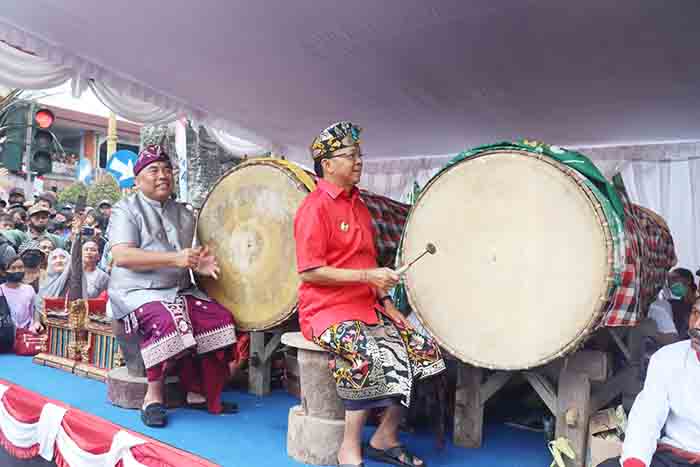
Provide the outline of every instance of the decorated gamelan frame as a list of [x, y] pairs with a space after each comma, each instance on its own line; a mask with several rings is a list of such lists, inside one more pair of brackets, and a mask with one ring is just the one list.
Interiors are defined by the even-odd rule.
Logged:
[[57, 368], [78, 375], [104, 381], [111, 369], [124, 365], [124, 359], [112, 331], [110, 319], [106, 315], [106, 301], [98, 299], [83, 299], [68, 301], [60, 298], [46, 298], [43, 311], [48, 335], [47, 350], [33, 358], [35, 363]]

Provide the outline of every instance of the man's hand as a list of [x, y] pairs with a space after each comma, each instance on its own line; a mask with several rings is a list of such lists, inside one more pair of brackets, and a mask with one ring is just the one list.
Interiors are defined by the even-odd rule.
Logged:
[[85, 214], [80, 214], [82, 215], [75, 215], [75, 216], [72, 221], [71, 226], [71, 232], [73, 238], [77, 237], [80, 232], [84, 222], [84, 220], [86, 216]]
[[364, 271], [366, 280], [369, 284], [380, 290], [388, 290], [394, 287], [399, 281], [400, 277], [394, 270], [387, 268], [378, 268], [374, 269], [369, 269]]
[[204, 276], [208, 276], [218, 280], [220, 269], [217, 261], [215, 256], [209, 250], [208, 246], [205, 246], [200, 252], [198, 268], [194, 269], [197, 273]]
[[38, 321], [34, 321], [30, 327], [29, 330], [34, 333], [37, 334], [41, 333], [44, 329], [44, 326]]
[[187, 248], [177, 252], [176, 266], [185, 269], [191, 269], [197, 271], [200, 265], [200, 260], [201, 250], [200, 246], [195, 248]]
[[397, 309], [393, 303], [387, 300], [384, 304], [384, 314], [388, 317], [395, 323], [407, 329], [413, 329], [411, 324], [405, 316]]

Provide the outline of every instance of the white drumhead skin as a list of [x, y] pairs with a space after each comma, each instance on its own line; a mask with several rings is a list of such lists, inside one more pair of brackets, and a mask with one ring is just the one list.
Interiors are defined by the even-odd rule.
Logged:
[[436, 255], [427, 255], [410, 268], [405, 279], [410, 301], [422, 322], [443, 346], [464, 362], [488, 368], [516, 370], [541, 365], [570, 350], [595, 323], [606, 295], [609, 270], [606, 235], [592, 203], [574, 178], [556, 166], [530, 155], [513, 151], [499, 151], [463, 161], [442, 174], [424, 189], [407, 222], [401, 256], [403, 263], [421, 253], [429, 241], [437, 246]]

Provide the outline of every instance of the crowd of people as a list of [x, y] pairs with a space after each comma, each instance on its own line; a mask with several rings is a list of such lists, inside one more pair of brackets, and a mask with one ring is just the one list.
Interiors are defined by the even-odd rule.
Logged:
[[76, 238], [81, 237], [81, 244], [75, 246], [80, 250], [85, 288], [84, 293], [87, 298], [105, 298], [108, 286], [110, 265], [105, 250], [107, 240], [104, 233], [109, 222], [112, 204], [109, 200], [101, 200], [96, 209], [89, 207], [75, 207], [69, 204], [58, 204], [55, 192], [43, 192], [28, 200], [21, 188], [14, 188], [9, 191], [8, 200], [0, 199], [0, 289], [5, 297], [16, 328], [40, 332], [44, 329], [43, 306], [45, 297], [60, 297], [66, 295], [70, 273], [70, 253]]

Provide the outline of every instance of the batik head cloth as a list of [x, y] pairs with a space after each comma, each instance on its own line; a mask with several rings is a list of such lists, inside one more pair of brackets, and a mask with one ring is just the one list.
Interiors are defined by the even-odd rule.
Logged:
[[172, 167], [170, 159], [160, 145], [150, 145], [141, 151], [134, 167], [133, 171], [135, 176], [139, 174], [142, 170], [152, 163], [161, 161], [166, 162]]
[[347, 147], [351, 147], [360, 143], [359, 135], [363, 129], [348, 121], [340, 121], [323, 130], [313, 141], [311, 147], [311, 154], [314, 161], [330, 156], [332, 152]]

